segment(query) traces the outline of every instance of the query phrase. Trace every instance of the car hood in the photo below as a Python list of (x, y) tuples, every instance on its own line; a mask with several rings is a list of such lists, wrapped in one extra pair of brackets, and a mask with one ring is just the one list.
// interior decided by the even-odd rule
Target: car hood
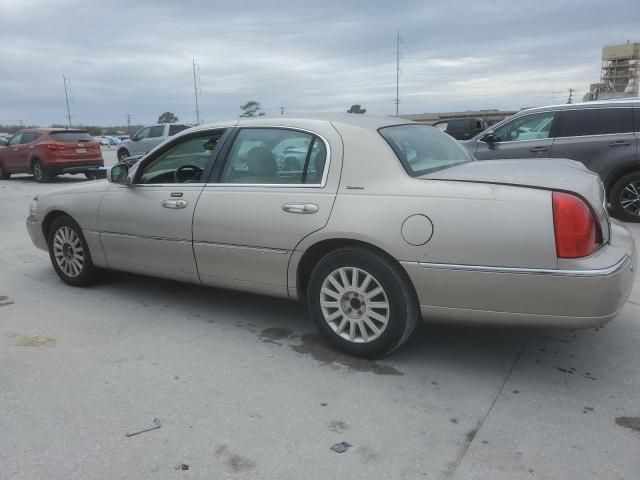
[(602, 183), (598, 175), (585, 167), (582, 163), (567, 159), (557, 159), (514, 159), (477, 161), (467, 163), (424, 175), (418, 178), (428, 180), (443, 180), (508, 185), (568, 192), (576, 194), (587, 200), (599, 219), (604, 237), (608, 240), (608, 219), (605, 206), (605, 195)]

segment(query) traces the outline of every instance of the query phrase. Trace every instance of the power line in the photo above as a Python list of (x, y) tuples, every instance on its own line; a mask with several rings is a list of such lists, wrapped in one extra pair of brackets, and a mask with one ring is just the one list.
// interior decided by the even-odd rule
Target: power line
[(70, 84), (70, 80), (63, 73), (63, 79), (65, 94), (67, 113), (66, 119), (67, 117), (69, 124), (70, 129), (72, 126), (70, 110), (69, 102), (68, 89), (68, 85)]

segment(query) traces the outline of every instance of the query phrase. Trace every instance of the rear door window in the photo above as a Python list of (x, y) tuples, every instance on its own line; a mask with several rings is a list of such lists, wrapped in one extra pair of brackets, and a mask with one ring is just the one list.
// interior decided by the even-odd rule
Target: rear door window
[(150, 128), (149, 134), (148, 136), (149, 138), (153, 138), (162, 137), (164, 133), (165, 126), (163, 125), (157, 125), (159, 126), (154, 126)]
[(170, 125), (169, 127), (169, 131), (168, 135), (171, 136), (172, 136), (190, 127), (183, 125)]
[(23, 133), (22, 138), (20, 143), (22, 144), (26, 144), (32, 142), (37, 139), (40, 135), (38, 132), (27, 132)]
[(557, 136), (560, 137), (567, 137), (627, 133), (633, 132), (632, 108), (590, 108), (578, 110), (567, 110), (563, 112)]
[(86, 132), (71, 132), (61, 131), (59, 132), (52, 132), (48, 135), (55, 141), (60, 142), (70, 142), (74, 143), (81, 142), (90, 142), (94, 141), (92, 137)]

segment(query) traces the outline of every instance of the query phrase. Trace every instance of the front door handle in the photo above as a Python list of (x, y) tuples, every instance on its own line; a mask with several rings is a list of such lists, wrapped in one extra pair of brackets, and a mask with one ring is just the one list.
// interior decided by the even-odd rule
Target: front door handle
[(186, 200), (180, 199), (166, 199), (161, 202), (162, 207), (166, 208), (177, 209), (182, 209), (186, 207), (187, 207), (188, 203)]
[(530, 149), (530, 152), (535, 153), (539, 153), (548, 152), (549, 150), (549, 148), (544, 146), (537, 146), (539, 147), (534, 147)]
[(291, 213), (310, 214), (316, 213), (319, 209), (318, 205), (314, 204), (304, 203), (287, 203), (282, 206), (283, 211)]
[(631, 145), (631, 143), (627, 141), (621, 140), (617, 141), (616, 141), (609, 144), (610, 147), (629, 146)]

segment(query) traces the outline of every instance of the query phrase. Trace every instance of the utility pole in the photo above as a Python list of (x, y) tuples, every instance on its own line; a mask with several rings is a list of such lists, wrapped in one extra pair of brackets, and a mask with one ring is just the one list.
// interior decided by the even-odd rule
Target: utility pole
[(285, 107), (283, 106), (280, 107), (281, 115), (282, 116), (283, 116), (285, 111)]
[(70, 129), (72, 126), (70, 110), (69, 104), (68, 87), (68, 86), (70, 82), (68, 78), (63, 74), (63, 78), (65, 94), (67, 113), (67, 117), (69, 124)]
[(400, 47), (402, 40), (399, 30), (397, 30), (396, 61), (396, 96), (395, 100), (396, 110), (396, 118), (399, 114), (399, 106), (400, 102), (399, 93), (399, 87), (400, 65), (400, 57), (401, 59)]
[(573, 102), (573, 92), (575, 92), (575, 89), (570, 88), (569, 91), (569, 95), (568, 99), (567, 104), (572, 104)]
[(20, 123), (21, 128), (24, 128), (24, 122), (21, 118), (19, 121), (18, 119), (19, 125)]
[(126, 116), (127, 120), (127, 134), (130, 135), (131, 133), (130, 122), (131, 124), (131, 114), (127, 114)]
[(197, 66), (199, 72), (199, 65), (195, 63), (195, 58), (193, 58), (193, 72), (194, 88), (195, 102), (196, 124), (200, 126), (200, 114), (198, 102), (198, 93), (200, 89), (199, 90), (198, 84), (198, 80), (196, 76), (196, 68)]

